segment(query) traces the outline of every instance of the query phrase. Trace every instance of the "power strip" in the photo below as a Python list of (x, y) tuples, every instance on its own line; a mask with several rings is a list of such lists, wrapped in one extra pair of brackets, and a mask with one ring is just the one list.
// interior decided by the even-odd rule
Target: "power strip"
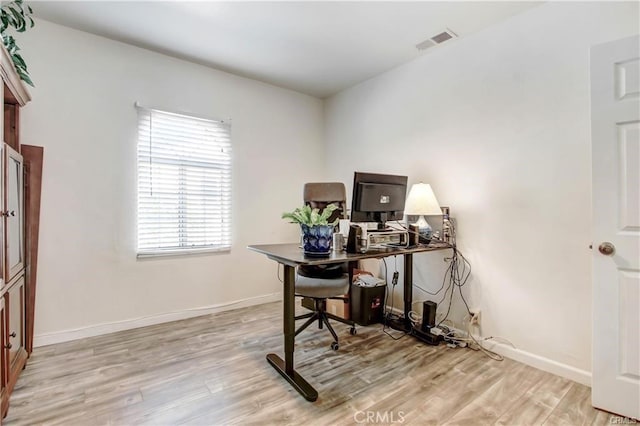
[[(412, 329), (410, 334), (427, 344), (437, 346), (443, 339), (442, 334), (438, 335), (433, 334), (430, 332), (425, 332), (415, 327)], [(442, 333), (442, 330), (438, 329), (441, 333)]]

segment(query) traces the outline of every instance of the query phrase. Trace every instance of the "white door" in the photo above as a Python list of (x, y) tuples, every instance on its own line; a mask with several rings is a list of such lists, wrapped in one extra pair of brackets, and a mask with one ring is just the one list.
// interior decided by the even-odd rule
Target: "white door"
[(640, 37), (636, 36), (596, 46), (591, 49), (591, 81), (593, 228), (593, 317), (592, 402), (594, 406), (627, 417), (640, 418), (640, 159)]

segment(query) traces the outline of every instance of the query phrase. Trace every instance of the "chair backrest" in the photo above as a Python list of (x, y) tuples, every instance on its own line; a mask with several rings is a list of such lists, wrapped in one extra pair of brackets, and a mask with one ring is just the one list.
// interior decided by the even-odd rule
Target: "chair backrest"
[[(330, 204), (334, 204), (338, 206), (329, 219), (329, 223), (337, 218), (346, 218), (346, 189), (344, 184), (340, 182), (316, 182), (314, 183), (306, 183), (304, 186), (303, 197), (304, 203), (309, 205), (313, 208), (323, 209)], [(298, 274), (308, 277), (328, 279), (341, 277), (348, 269), (347, 263), (337, 263), (339, 264), (319, 265), (300, 265), (298, 268)]]
[(340, 182), (315, 182), (313, 183), (306, 183), (304, 186), (303, 197), (304, 203), (309, 205), (313, 208), (318, 208), (321, 210), (330, 204), (334, 204), (338, 206), (338, 210), (334, 211), (333, 215), (331, 216), (330, 221), (334, 220), (337, 218), (347, 218), (346, 199), (346, 189), (344, 184)]

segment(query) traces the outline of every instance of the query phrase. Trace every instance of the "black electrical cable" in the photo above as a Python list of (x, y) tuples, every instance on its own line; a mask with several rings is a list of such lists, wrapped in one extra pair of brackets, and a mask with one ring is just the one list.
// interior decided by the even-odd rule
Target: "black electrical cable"
[[(383, 315), (383, 320), (385, 324), (386, 322), (388, 313), (387, 310), (387, 306), (388, 292), (389, 291), (385, 292), (384, 308)], [(385, 287), (386, 285), (388, 290), (388, 285), (387, 280), (388, 272), (387, 267), (386, 260), (387, 259), (383, 258), (382, 259), (384, 265), (385, 271), (384, 277), (385, 275)]]
[[(403, 331), (402, 335), (396, 337), (387, 331), (388, 323), (389, 318), (390, 320), (391, 314), (390, 310), (393, 308), (393, 302), (395, 290), (395, 286), (397, 285), (397, 280), (392, 280), (392, 286), (391, 305), (388, 311), (383, 312), (383, 327), (382, 331), (394, 340), (398, 340), (405, 336), (407, 333)], [(385, 268), (385, 282), (388, 272), (387, 266), (385, 258), (382, 258)], [(388, 295), (388, 291), (385, 295), (385, 300), (384, 304), (386, 310), (387, 305)]]
[(453, 262), (450, 262), (444, 275), (443, 280), (443, 286), (446, 281), (447, 277), (449, 278), (448, 285), (442, 297), (438, 303), (439, 306), (446, 298), (448, 292), (452, 285), (451, 273), (453, 265)]
[(447, 319), (451, 309), (453, 296), (454, 292), (454, 289), (452, 289), (452, 290), (449, 297), (449, 302), (446, 314), (445, 315), (441, 321), (437, 324), (437, 327), (441, 327), (439, 326)]
[(446, 272), (443, 276), (442, 284), (440, 288), (434, 293), (431, 292), (423, 288), (419, 285), (414, 283), (413, 286), (430, 295), (434, 295), (433, 296), (437, 295), (444, 289), (446, 282), (446, 274), (447, 276)]
[(419, 286), (417, 287), (431, 295), (436, 295), (440, 293), (445, 286), (448, 277), (448, 284), (441, 299), (438, 303), (439, 306), (448, 298), (448, 306), (445, 315), (437, 326), (441, 325), (447, 320), (451, 310), (454, 292), (457, 289), (468, 313), (470, 315), (471, 311), (462, 291), (462, 287), (467, 283), (471, 273), (471, 266), (467, 259), (461, 254), (457, 248), (455, 237), (456, 237), (455, 227), (451, 221), (451, 245), (453, 252), (451, 257), (444, 260), (449, 262), (449, 264), (443, 278), (443, 284), (436, 293), (432, 293), (423, 289)]
[[(447, 320), (451, 310), (454, 293), (457, 288), (468, 314), (472, 314), (462, 291), (462, 287), (467, 283), (471, 273), (471, 266), (467, 259), (458, 251), (456, 241), (456, 231), (454, 222), (450, 220), (451, 232), (451, 239), (449, 244), (453, 250), (452, 256), (445, 259), (449, 264), (443, 276), (442, 285), (435, 293), (427, 290), (417, 284), (413, 283), (413, 286), (430, 295), (434, 296), (440, 294), (444, 288), (444, 292), (438, 304), (439, 306), (448, 299), (448, 305), (446, 313), (442, 320), (438, 324), (438, 328), (443, 322)], [(385, 325), (389, 316), (389, 312), (385, 312)], [(401, 227), (407, 230), (405, 226), (398, 221), (395, 222)], [(387, 266), (385, 261), (385, 277), (387, 274)], [(389, 306), (386, 304), (388, 295), (385, 296), (385, 306)], [(393, 307), (393, 293), (390, 301)], [(397, 258), (394, 257), (396, 264), (397, 271)], [(392, 289), (394, 293), (395, 287), (395, 283)]]
[[(466, 308), (469, 315), (471, 315), (471, 311), (465, 298), (462, 292), (462, 288), (466, 283), (470, 275), (471, 271), (471, 266), (470, 264), (464, 256), (460, 253), (460, 257), (462, 258), (463, 262), (463, 266), (465, 266), (465, 269), (463, 269), (463, 275), (464, 279), (458, 287), (461, 298), (464, 303)], [(464, 276), (464, 272), (466, 268), (466, 265), (468, 265), (468, 272), (466, 276)]]
[[(389, 318), (392, 313), (394, 301), (395, 290), (396, 282), (392, 280), (391, 301), (390, 307), (389, 308), (389, 312), (386, 312)], [(387, 276), (387, 272), (388, 274), (386, 261), (383, 257), (383, 261), (385, 266), (385, 279)], [(386, 302), (388, 297), (388, 293), (385, 298), (385, 304), (387, 307)]]

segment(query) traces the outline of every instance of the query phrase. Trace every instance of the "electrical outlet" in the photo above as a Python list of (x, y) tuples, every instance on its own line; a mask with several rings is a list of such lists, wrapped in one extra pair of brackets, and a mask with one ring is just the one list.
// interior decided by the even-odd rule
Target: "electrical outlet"
[(470, 321), (472, 325), (476, 325), (479, 326), (480, 324), (480, 316), (481, 312), (480, 309), (471, 309), (471, 317)]

